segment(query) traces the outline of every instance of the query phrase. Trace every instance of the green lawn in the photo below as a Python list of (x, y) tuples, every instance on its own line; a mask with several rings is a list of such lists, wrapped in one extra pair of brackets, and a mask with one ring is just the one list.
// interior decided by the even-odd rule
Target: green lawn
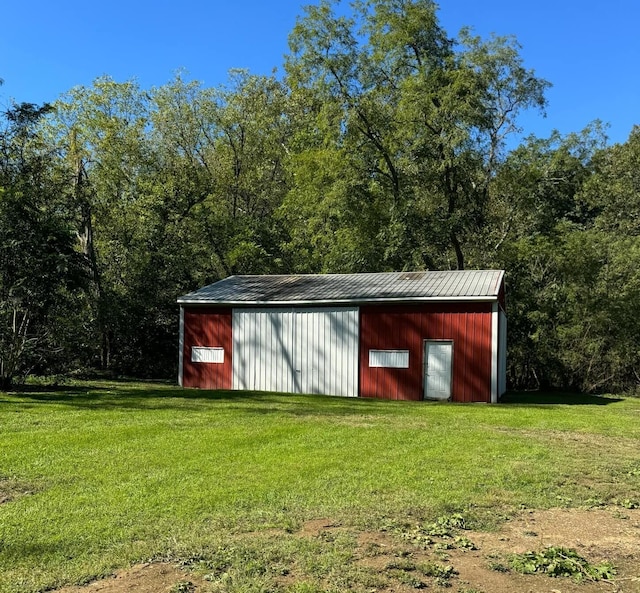
[[(462, 512), (469, 520), (487, 526), (514, 509), (590, 505), (615, 502), (634, 503), (640, 489), (640, 399), (516, 395), (500, 405), (376, 401), (309, 396), (196, 391), (155, 384), (125, 383), (84, 383), (51, 391), (43, 390), (0, 395), (0, 501), (0, 580), (0, 592), (29, 592), (87, 580), (136, 561), (159, 558), (214, 564), (223, 549), (247, 555), (251, 543), (276, 528), (294, 533), (305, 520), (328, 517), (356, 528), (375, 528), (434, 518), (445, 513)], [(288, 554), (293, 542), (286, 540), (268, 546), (271, 566)], [(255, 587), (226, 590), (261, 591)]]

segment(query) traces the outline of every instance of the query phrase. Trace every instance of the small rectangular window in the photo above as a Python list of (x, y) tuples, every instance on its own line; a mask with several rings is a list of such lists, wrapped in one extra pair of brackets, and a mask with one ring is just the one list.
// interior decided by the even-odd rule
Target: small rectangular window
[(409, 368), (409, 350), (369, 350), (369, 367), (403, 368)]
[(198, 363), (216, 363), (220, 364), (224, 363), (224, 349), (221, 347), (205, 347), (193, 346), (191, 350), (191, 362)]

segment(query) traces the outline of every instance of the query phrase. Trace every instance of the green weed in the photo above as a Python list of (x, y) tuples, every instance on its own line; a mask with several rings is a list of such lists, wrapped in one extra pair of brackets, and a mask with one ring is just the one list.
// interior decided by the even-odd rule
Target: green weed
[(192, 593), (196, 590), (195, 586), (191, 581), (185, 580), (186, 581), (181, 581), (173, 585), (170, 589), (170, 593)]
[(507, 573), (510, 571), (509, 567), (504, 564), (504, 563), (494, 560), (490, 560), (487, 564), (487, 565), (489, 569), (494, 571), (503, 573)]
[(513, 554), (510, 558), (510, 564), (514, 570), (525, 574), (544, 573), (553, 577), (573, 577), (576, 581), (585, 580), (597, 581), (611, 579), (615, 574), (615, 568), (609, 563), (591, 564), (574, 550), (561, 547), (552, 547), (539, 551), (533, 551), (520, 554)]
[(458, 535), (457, 532), (466, 528), (466, 522), (464, 516), (458, 513), (439, 517), (435, 522), (424, 525), (418, 525), (410, 531), (401, 530), (400, 534), (402, 538), (409, 540), (415, 545), (424, 549), (432, 547), (435, 552), (443, 552), (456, 548), (470, 550), (475, 550), (476, 546), (467, 537)]
[(451, 587), (450, 579), (459, 573), (450, 565), (445, 565), (428, 562), (430, 563), (425, 563), (418, 566), (418, 571), (425, 576), (434, 578), (436, 584), (442, 587)]

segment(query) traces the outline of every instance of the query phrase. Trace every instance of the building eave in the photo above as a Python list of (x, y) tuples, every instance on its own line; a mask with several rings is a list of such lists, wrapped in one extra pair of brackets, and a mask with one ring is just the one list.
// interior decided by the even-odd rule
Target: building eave
[(497, 294), (490, 296), (461, 296), (439, 297), (414, 297), (347, 299), (313, 300), (256, 300), (252, 301), (244, 300), (236, 300), (222, 301), (199, 299), (187, 299), (181, 298), (176, 301), (180, 305), (236, 307), (247, 306), (251, 307), (260, 306), (277, 306), (282, 307), (311, 306), (350, 305), (382, 304), (386, 303), (395, 304), (465, 302), (483, 302), (492, 303), (498, 300)]

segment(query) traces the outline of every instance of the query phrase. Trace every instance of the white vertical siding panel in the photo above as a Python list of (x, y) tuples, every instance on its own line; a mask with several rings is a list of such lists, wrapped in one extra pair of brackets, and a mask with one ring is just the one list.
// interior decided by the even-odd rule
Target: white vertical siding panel
[(288, 391), (287, 357), (283, 355), (289, 340), (288, 337), (289, 326), (286, 312), (283, 311), (261, 312), (265, 320), (265, 327), (266, 343), (263, 345), (268, 352), (268, 357), (262, 370), (264, 390), (281, 391)]
[(349, 334), (349, 315), (347, 311), (336, 311), (329, 315), (327, 320), (331, 337), (331, 377), (335, 377), (336, 384), (334, 388), (336, 392), (341, 394), (348, 393), (346, 388), (348, 368), (344, 365), (348, 362)]
[(232, 380), (232, 389), (246, 389), (244, 381), (247, 373), (244, 367), (245, 361), (245, 354), (243, 346), (244, 341), (242, 338), (244, 329), (241, 317), (236, 310), (232, 310), (232, 339), (233, 357)]
[(300, 371), (300, 391), (307, 393), (317, 393), (318, 387), (318, 353), (313, 340), (313, 336), (318, 336), (318, 317), (308, 310), (297, 310), (296, 317), (299, 321), (299, 330), (296, 343), (297, 353), (297, 367)]
[[(264, 355), (260, 362), (261, 390), (268, 390), (272, 387), (277, 392), (281, 386), (283, 392), (287, 384), (285, 375), (286, 361), (286, 357), (278, 356), (278, 351), (282, 349), (282, 344), (286, 343), (287, 339), (286, 335), (281, 335), (278, 340), (277, 331), (278, 325), (281, 332), (286, 331), (281, 311), (277, 310), (269, 311), (262, 311), (256, 312), (262, 319), (261, 327), (260, 346), (264, 351)], [(271, 375), (272, 379), (268, 379)]]
[(314, 330), (318, 337), (314, 349), (316, 353), (313, 363), (315, 368), (316, 381), (314, 387), (314, 393), (332, 393), (331, 386), (331, 377), (333, 376), (334, 370), (331, 365), (331, 352), (326, 350), (325, 345), (330, 334), (330, 327), (328, 327), (327, 317), (328, 313), (314, 315)]
[(265, 355), (255, 342), (257, 338), (262, 330), (262, 325), (263, 319), (259, 316), (255, 317), (245, 314), (248, 320), (245, 336), (247, 347), (247, 354), (248, 360), (251, 370), (250, 380), (248, 384), (248, 389), (257, 389), (260, 384), (260, 371), (262, 364), (260, 357)]
[(498, 377), (499, 371), (499, 364), (498, 353), (499, 353), (498, 316), (499, 316), (497, 303), (492, 303), (491, 330), (491, 403), (497, 403), (499, 395), (499, 381)]
[(246, 320), (244, 336), (247, 364), (250, 371), (247, 382), (247, 389), (256, 389), (260, 382), (260, 370), (262, 363), (261, 358), (264, 354), (256, 341), (261, 334), (263, 319), (259, 316), (252, 316), (247, 312), (243, 312), (243, 316)]
[(350, 327), (354, 316), (359, 315), (357, 310), (344, 311), (339, 314), (340, 320), (338, 324), (341, 334), (339, 337), (339, 342), (341, 345), (341, 353), (337, 362), (340, 373), (341, 381), (340, 390), (344, 393), (350, 393), (349, 387), (350, 381), (351, 366), (355, 367), (357, 371), (358, 363), (357, 357), (355, 360), (349, 358), (351, 335), (351, 331)]
[[(325, 379), (320, 371), (321, 367), (321, 359), (323, 354), (319, 349), (316, 344), (307, 343), (306, 347), (303, 347), (305, 354), (305, 360), (303, 368), (307, 369), (308, 381), (306, 387), (307, 391), (311, 393), (323, 393)], [(306, 331), (308, 336), (317, 336), (320, 343), (324, 335), (324, 327), (322, 321), (322, 317), (309, 311), (304, 314), (307, 322)]]
[(305, 332), (305, 321), (304, 316), (296, 313), (292, 309), (291, 313), (292, 319), (295, 329), (291, 346), (291, 359), (293, 366), (293, 376), (294, 384), (291, 391), (296, 392), (304, 392), (307, 379), (305, 369), (303, 368), (304, 362), (304, 352), (300, 347), (301, 339)]
[(314, 352), (311, 363), (314, 367), (316, 377), (314, 382), (313, 389), (313, 393), (330, 393), (330, 374), (333, 372), (331, 368), (330, 361), (331, 352), (326, 349), (326, 345), (328, 333), (326, 330), (326, 312), (318, 312), (313, 315), (312, 334), (308, 337), (309, 343)]
[(358, 308), (344, 308), (252, 309), (233, 309), (233, 385), (235, 389), (249, 389), (288, 392), (320, 393), (347, 396), (357, 396), (358, 355)]
[[(264, 317), (267, 336), (266, 350), (268, 354), (265, 364), (262, 370), (262, 390), (269, 391), (277, 391), (279, 375), (275, 371), (279, 361), (282, 357), (282, 353), (286, 347), (287, 340), (286, 335), (287, 331), (286, 314), (282, 312), (276, 312), (272, 313), (266, 312), (262, 314)], [(287, 359), (285, 356), (285, 363)]]
[(290, 310), (278, 310), (264, 312), (270, 321), (271, 336), (270, 334), (271, 354), (268, 368), (265, 369), (265, 375), (267, 379), (268, 389), (274, 391), (291, 392), (295, 391), (295, 357), (292, 351), (293, 338), (292, 334), (295, 330), (293, 315)]
[(292, 309), (283, 312), (284, 319), (283, 322), (285, 327), (283, 333), (286, 337), (283, 341), (281, 347), (282, 351), (286, 354), (284, 373), (283, 372), (286, 392), (299, 392), (299, 375), (296, 371), (299, 367), (297, 364), (295, 350), (295, 332), (297, 332), (297, 319)]
[(337, 331), (339, 324), (338, 320), (342, 314), (341, 310), (330, 310), (323, 315), (322, 322), (323, 331), (322, 336), (325, 354), (325, 364), (321, 374), (323, 378), (323, 392), (335, 394), (344, 395), (341, 385), (341, 380), (342, 376), (337, 361), (341, 353), (339, 351)]
[(287, 392), (299, 392), (300, 388), (298, 374), (296, 372), (299, 368), (296, 357), (295, 347), (296, 341), (296, 335), (298, 331), (297, 319), (292, 308), (286, 312), (287, 318), (286, 340), (284, 346), (287, 356), (284, 374)]
[(253, 318), (248, 312), (247, 315), (251, 322), (249, 325), (246, 337), (248, 341), (249, 353), (250, 361), (252, 361), (252, 380), (250, 384), (250, 389), (261, 389), (262, 383), (263, 371), (268, 355), (268, 339), (265, 333), (267, 327), (265, 316), (259, 313)]
[(322, 340), (320, 348), (324, 351), (324, 359), (320, 368), (320, 373), (323, 378), (323, 392), (338, 395), (344, 395), (340, 385), (340, 376), (336, 361), (338, 354), (336, 344), (336, 329), (340, 326), (335, 322), (343, 310), (327, 310), (322, 317)]
[(358, 396), (358, 318), (359, 314), (357, 309), (353, 310), (345, 313), (345, 319), (343, 324), (344, 332), (346, 333), (344, 341), (345, 347), (345, 351), (340, 361), (340, 365), (342, 369), (342, 374), (344, 381), (342, 388), (344, 392)]
[(271, 365), (271, 361), (273, 357), (273, 350), (272, 329), (268, 315), (263, 312), (259, 313), (260, 325), (260, 329), (253, 346), (258, 349), (257, 353), (259, 362), (258, 371), (258, 376), (255, 389), (264, 390), (268, 389), (267, 372)]
[(278, 363), (284, 358), (285, 366), (289, 359), (282, 353), (286, 353), (287, 335), (287, 330), (288, 326), (286, 313), (281, 311), (277, 311), (272, 313), (267, 312), (263, 313), (268, 334), (268, 357), (263, 372), (263, 390), (276, 391), (278, 388), (279, 379), (282, 379), (286, 386), (286, 374), (284, 373), (280, 376), (277, 370)]

